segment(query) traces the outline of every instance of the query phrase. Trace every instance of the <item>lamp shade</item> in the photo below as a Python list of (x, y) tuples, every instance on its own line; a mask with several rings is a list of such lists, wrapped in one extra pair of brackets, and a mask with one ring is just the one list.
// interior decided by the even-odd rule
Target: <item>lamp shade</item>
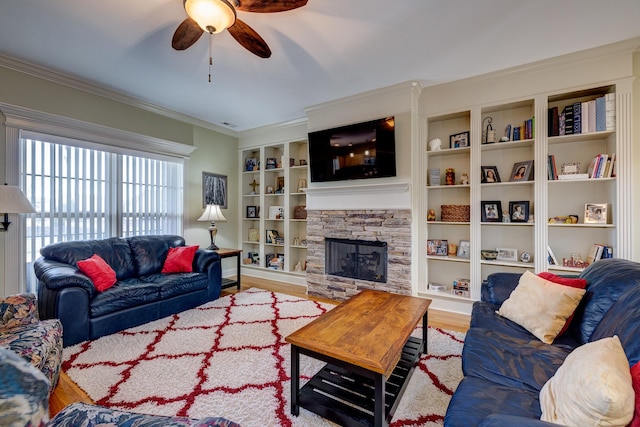
[(222, 213), (219, 205), (208, 204), (203, 214), (196, 221), (208, 221), (213, 222), (217, 221), (222, 222), (227, 221)]
[(19, 187), (7, 185), (0, 186), (0, 213), (12, 214), (17, 213), (32, 213), (36, 211)]
[(190, 18), (194, 20), (203, 30), (212, 34), (221, 32), (234, 24), (236, 20), (236, 12), (234, 7), (230, 4), (228, 0), (184, 0), (184, 6), (186, 11)]

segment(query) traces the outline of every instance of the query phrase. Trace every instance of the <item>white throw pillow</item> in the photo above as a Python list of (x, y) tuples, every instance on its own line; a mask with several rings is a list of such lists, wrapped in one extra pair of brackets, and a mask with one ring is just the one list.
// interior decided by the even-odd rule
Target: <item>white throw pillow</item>
[(635, 403), (629, 364), (619, 339), (616, 336), (585, 344), (577, 348), (568, 356), (552, 378), (550, 378), (540, 391), (540, 403), (542, 411), (541, 420), (569, 426), (583, 427), (596, 426), (627, 426), (632, 419), (634, 413)]
[(521, 277), (517, 286), (496, 313), (522, 326), (539, 339), (547, 344), (551, 344), (575, 310), (586, 291), (582, 289), (561, 285), (541, 278), (527, 270)]

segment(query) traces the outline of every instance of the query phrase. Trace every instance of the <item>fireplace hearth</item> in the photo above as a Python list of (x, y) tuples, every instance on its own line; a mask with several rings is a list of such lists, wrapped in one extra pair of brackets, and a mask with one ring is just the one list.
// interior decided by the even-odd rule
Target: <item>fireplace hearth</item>
[(325, 274), (330, 275), (383, 283), (387, 282), (387, 242), (350, 239), (325, 238)]

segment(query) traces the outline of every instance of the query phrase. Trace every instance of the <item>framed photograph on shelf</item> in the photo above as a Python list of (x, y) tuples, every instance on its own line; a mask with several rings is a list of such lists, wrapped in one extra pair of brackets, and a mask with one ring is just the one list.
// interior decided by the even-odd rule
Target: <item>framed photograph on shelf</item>
[(245, 159), (245, 171), (248, 172), (253, 171), (257, 171), (259, 166), (258, 167), (258, 162), (257, 158), (250, 157)]
[(427, 242), (427, 255), (440, 256), (448, 256), (448, 240), (438, 239), (428, 239)]
[(468, 240), (460, 240), (459, 243), (457, 251), (457, 257), (466, 258), (470, 258), (470, 241)]
[(270, 206), (269, 209), (269, 214), (268, 219), (273, 220), (280, 220), (284, 219), (284, 207), (282, 206)]
[(498, 251), (497, 257), (496, 259), (500, 261), (508, 261), (517, 262), (518, 260), (518, 250), (514, 248), (496, 248), (497, 253)]
[(511, 222), (528, 222), (529, 218), (529, 211), (530, 201), (515, 201), (513, 202), (509, 202), (509, 214)]
[(502, 210), (501, 201), (481, 201), (481, 218), (482, 222), (500, 222), (502, 217)]
[(606, 203), (587, 203), (585, 205), (584, 224), (607, 224), (608, 206)]
[(482, 175), (481, 183), (492, 183), (501, 182), (501, 180), (496, 166), (481, 166)]
[(259, 242), (260, 240), (260, 230), (257, 228), (252, 228), (248, 230), (248, 238), (249, 242)]
[(470, 131), (465, 131), (467, 132), (463, 132), (456, 134), (450, 135), (450, 148), (460, 148), (469, 147), (470, 143)]
[(278, 230), (270, 229), (269, 229), (265, 231), (266, 235), (266, 243), (269, 244), (276, 244), (276, 240), (280, 237), (279, 234)]
[(518, 162), (514, 164), (513, 169), (511, 175), (510, 182), (527, 181), (533, 179), (533, 159), (528, 161)]
[(581, 171), (581, 162), (566, 162), (561, 164), (561, 173), (562, 175), (566, 175), (579, 174)]
[(285, 180), (284, 176), (278, 176), (276, 180), (276, 193), (279, 194), (284, 193)]
[(277, 167), (277, 159), (275, 158), (267, 158), (266, 165), (266, 169), (276, 169)]
[(258, 218), (258, 207), (256, 206), (247, 206), (246, 209), (246, 217), (249, 218)]

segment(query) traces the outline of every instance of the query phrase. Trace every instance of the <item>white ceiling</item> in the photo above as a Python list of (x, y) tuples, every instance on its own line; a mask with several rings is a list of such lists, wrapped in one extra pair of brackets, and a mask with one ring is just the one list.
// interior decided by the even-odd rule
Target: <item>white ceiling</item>
[(467, 77), (640, 36), (640, 0), (310, 0), (306, 6), (292, 11), (273, 14), (238, 12), (238, 16), (257, 31), (269, 45), (273, 53), (270, 59), (261, 59), (245, 50), (226, 32), (213, 36), (213, 82), (208, 82), (209, 37), (205, 35), (188, 50), (180, 52), (171, 49), (171, 38), (176, 27), (186, 16), (181, 0), (0, 0), (0, 54), (36, 65), (208, 122), (238, 131), (302, 118), (306, 107), (410, 80), (419, 80), (425, 86)]

